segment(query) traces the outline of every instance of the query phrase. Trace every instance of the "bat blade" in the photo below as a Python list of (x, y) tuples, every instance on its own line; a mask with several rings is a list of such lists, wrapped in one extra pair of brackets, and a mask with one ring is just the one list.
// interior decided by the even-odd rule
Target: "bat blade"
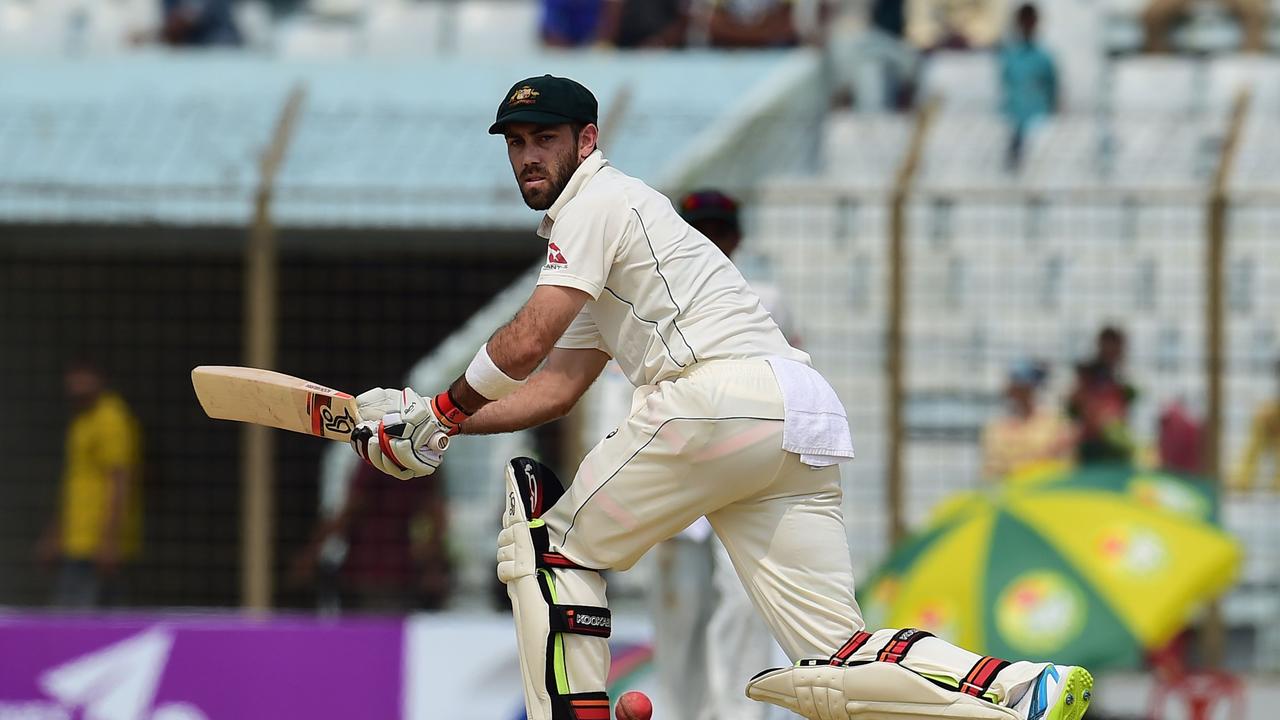
[(191, 371), (192, 383), (201, 406), (209, 417), (258, 424), (339, 441), (348, 441), (360, 418), (355, 400), (351, 395), (299, 378), (268, 370), (235, 366), (198, 366)]

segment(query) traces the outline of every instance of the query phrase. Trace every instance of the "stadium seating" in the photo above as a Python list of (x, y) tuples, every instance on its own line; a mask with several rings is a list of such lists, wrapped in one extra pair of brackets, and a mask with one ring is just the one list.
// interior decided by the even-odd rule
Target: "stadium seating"
[(354, 56), (359, 48), (357, 29), (349, 18), (318, 15), (298, 15), (282, 21), (275, 37), (275, 51), (281, 58), (319, 60)]
[(1112, 64), (1109, 109), (1118, 116), (1152, 113), (1187, 114), (1201, 109), (1198, 104), (1202, 99), (1202, 64), (1191, 58), (1164, 56), (1137, 56), (1119, 60)]
[(921, 89), (924, 97), (939, 96), (944, 100), (945, 111), (987, 113), (998, 106), (998, 72), (995, 57), (991, 52), (940, 51), (930, 55), (924, 65)]
[[(11, 222), (243, 224), (258, 180), (257, 155), (269, 139), (288, 89), (300, 78), (309, 90), (276, 188), (275, 220), (282, 227), (529, 230), (537, 216), (519, 203), (498, 141), (484, 134), (500, 92), (525, 72), (572, 74), (596, 89), (606, 123), (604, 146), (615, 165), (671, 191), (683, 190), (681, 164), (717, 142), (750, 161), (726, 163), (747, 193), (748, 275), (776, 282), (791, 302), (803, 343), (849, 404), (860, 461), (845, 469), (857, 564), (865, 571), (884, 546), (883, 488), (886, 405), (883, 373), (890, 192), (912, 137), (913, 116), (827, 113), (817, 134), (821, 151), (810, 154), (811, 120), (826, 109), (820, 101), (801, 115), (813, 89), (792, 93), (785, 70), (802, 53), (542, 53), (536, 46), (537, 3), (483, 0), (462, 3), (323, 0), (276, 22), (261, 3), (238, 6), (242, 28), (256, 52), (184, 56), (178, 63), (152, 52), (123, 58), (131, 32), (156, 28), (155, 4), (145, 0), (0, 0), (0, 54), (13, 55), (0, 96), (0, 218)], [(1043, 121), (1029, 136), (1021, 169), (1004, 166), (1010, 130), (998, 114), (996, 59), (990, 52), (937, 52), (925, 64), (921, 94), (944, 99), (925, 145), (907, 213), (909, 516), (918, 522), (937, 500), (978, 483), (974, 435), (996, 400), (1006, 364), (1029, 354), (1054, 363), (1053, 393), (1061, 395), (1099, 325), (1123, 317), (1135, 348), (1131, 367), (1143, 390), (1133, 424), (1147, 440), (1162, 403), (1179, 395), (1203, 395), (1205, 196), (1222, 143), (1226, 112), (1240, 87), (1253, 88), (1254, 102), (1231, 181), (1228, 311), (1231, 354), (1227, 379), (1226, 454), (1237, 458), (1256, 398), (1271, 391), (1267, 365), (1279, 342), (1280, 265), (1272, 261), (1280, 223), (1274, 195), (1280, 158), (1280, 62), (1272, 58), (1102, 57), (1102, 47), (1073, 47), (1095, 20), (1106, 26), (1111, 49), (1137, 47), (1132, 31), (1141, 0), (1093, 14), (1092, 4), (1071, 0), (1077, 29), (1047, 38), (1066, 58), (1067, 113)], [(1225, 521), (1253, 547), (1268, 547), (1268, 514), (1246, 503), (1229, 505)], [(478, 548), (494, 497), (476, 488), (458, 512)], [(1208, 46), (1229, 45), (1214, 13), (1199, 14), (1179, 38)], [(1280, 584), (1280, 562), (1267, 553), (1249, 556), (1245, 582), (1261, 588)], [(459, 452), (452, 463), (478, 475), (488, 455), (516, 454), (515, 443)], [(93, 64), (46, 56), (113, 56)], [(791, 159), (785, 178), (769, 161)], [(760, 102), (764, 90), (783, 103)]]
[(401, 0), (386, 0), (370, 8), (361, 31), (360, 48), (365, 55), (380, 57), (411, 57), (438, 52), (445, 40), (445, 6), (440, 3), (408, 2)]
[(899, 116), (843, 112), (830, 115), (824, 123), (820, 172), (830, 182), (845, 186), (889, 188), (903, 159), (910, 133), (910, 125)]
[(471, 54), (484, 55), (526, 56), (539, 50), (538, 23), (541, 10), (539, 4), (534, 2), (512, 2), (508, 0), (471, 0), (456, 5), (454, 49)]
[(1242, 55), (1217, 57), (1208, 61), (1207, 82), (1207, 104), (1211, 112), (1226, 112), (1231, 106), (1240, 91), (1247, 89), (1252, 93), (1252, 111), (1267, 117), (1274, 117), (1280, 113), (1280, 60), (1270, 57)]

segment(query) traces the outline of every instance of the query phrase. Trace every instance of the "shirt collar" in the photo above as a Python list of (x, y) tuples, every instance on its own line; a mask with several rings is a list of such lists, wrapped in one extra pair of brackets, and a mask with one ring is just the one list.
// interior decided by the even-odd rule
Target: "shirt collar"
[(550, 238), (551, 229), (558, 215), (566, 204), (576, 196), (582, 189), (597, 173), (602, 168), (609, 165), (608, 160), (603, 157), (602, 151), (596, 149), (577, 168), (562, 192), (553, 205), (549, 208), (538, 229), (538, 235), (544, 238)]

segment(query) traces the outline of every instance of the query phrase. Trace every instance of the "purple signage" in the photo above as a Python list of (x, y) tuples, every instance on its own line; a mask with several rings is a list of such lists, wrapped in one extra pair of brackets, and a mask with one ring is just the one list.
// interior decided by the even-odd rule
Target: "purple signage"
[(396, 718), (401, 716), (403, 619), (331, 620), (275, 617), (258, 621), (241, 617), (0, 615), (0, 720), (240, 720)]

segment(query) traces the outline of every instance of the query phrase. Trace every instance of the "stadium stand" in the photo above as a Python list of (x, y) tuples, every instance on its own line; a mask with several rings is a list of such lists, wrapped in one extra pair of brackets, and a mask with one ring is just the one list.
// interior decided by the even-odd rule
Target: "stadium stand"
[[(519, 203), (497, 142), (483, 134), (496, 97), (515, 76), (535, 72), (569, 73), (596, 89), (606, 123), (604, 146), (613, 163), (670, 191), (715, 180), (743, 193), (746, 211), (748, 275), (776, 281), (790, 301), (804, 344), (848, 403), (860, 459), (844, 469), (858, 571), (867, 572), (886, 548), (884, 336), (889, 194), (913, 132), (912, 116), (828, 112), (818, 53), (534, 54), (536, 2), (313, 2), (276, 18), (260, 3), (240, 3), (236, 14), (249, 42), (246, 51), (175, 55), (147, 49), (125, 56), (127, 32), (155, 26), (154, 5), (140, 0), (0, 0), (0, 53), (8, 55), (0, 105), (0, 219), (8, 225), (164, 226), (194, 243), (201, 229), (242, 226), (251, 213), (258, 158), (289, 90), (301, 81), (308, 93), (276, 190), (273, 220), (309, 243), (341, 248), (355, 233), (444, 247), (472, 234), (496, 245), (527, 235), (535, 216)], [(1280, 269), (1272, 246), (1280, 230), (1275, 169), (1279, 167), (1280, 65), (1274, 57), (1132, 56), (1141, 43), (1138, 0), (1046, 2), (1046, 41), (1065, 67), (1067, 109), (1033, 131), (1021, 170), (1011, 174), (1003, 162), (1009, 131), (999, 117), (996, 69), (991, 53), (933, 52), (924, 68), (920, 96), (942, 98), (907, 207), (908, 292), (907, 445), (908, 520), (917, 524), (949, 493), (978, 486), (975, 433), (994, 406), (1005, 366), (1030, 354), (1054, 363), (1050, 394), (1062, 396), (1098, 325), (1123, 317), (1133, 342), (1132, 374), (1143, 390), (1132, 424), (1148, 445), (1162, 404), (1176, 397), (1203, 398), (1206, 194), (1221, 150), (1228, 112), (1242, 87), (1253, 91), (1253, 104), (1230, 180), (1226, 460), (1239, 456), (1255, 399), (1270, 392), (1269, 362), (1280, 350)], [(1280, 567), (1271, 506), (1250, 494), (1225, 503), (1225, 522), (1249, 545), (1243, 585), (1226, 606), (1230, 622), (1263, 625), (1280, 604)], [(433, 386), (456, 374), (482, 337), (515, 308), (529, 283), (523, 256), (483, 283), (507, 292), (474, 300), (475, 315), (410, 373), (411, 383)], [(452, 479), (460, 546), (468, 548), (462, 582), (474, 593), (490, 579), (486, 556), (495, 487)], [(459, 478), (490, 473), (493, 459), (523, 452), (531, 440), (515, 437), (460, 445), (450, 458)], [(1237, 39), (1228, 17), (1200, 8), (1175, 43), (1202, 53), (1231, 48)], [(295, 277), (294, 304), (313, 302), (323, 289)], [(1262, 662), (1280, 668), (1280, 638), (1268, 639)], [(216, 282), (234, 289), (234, 267), (227, 261)]]

